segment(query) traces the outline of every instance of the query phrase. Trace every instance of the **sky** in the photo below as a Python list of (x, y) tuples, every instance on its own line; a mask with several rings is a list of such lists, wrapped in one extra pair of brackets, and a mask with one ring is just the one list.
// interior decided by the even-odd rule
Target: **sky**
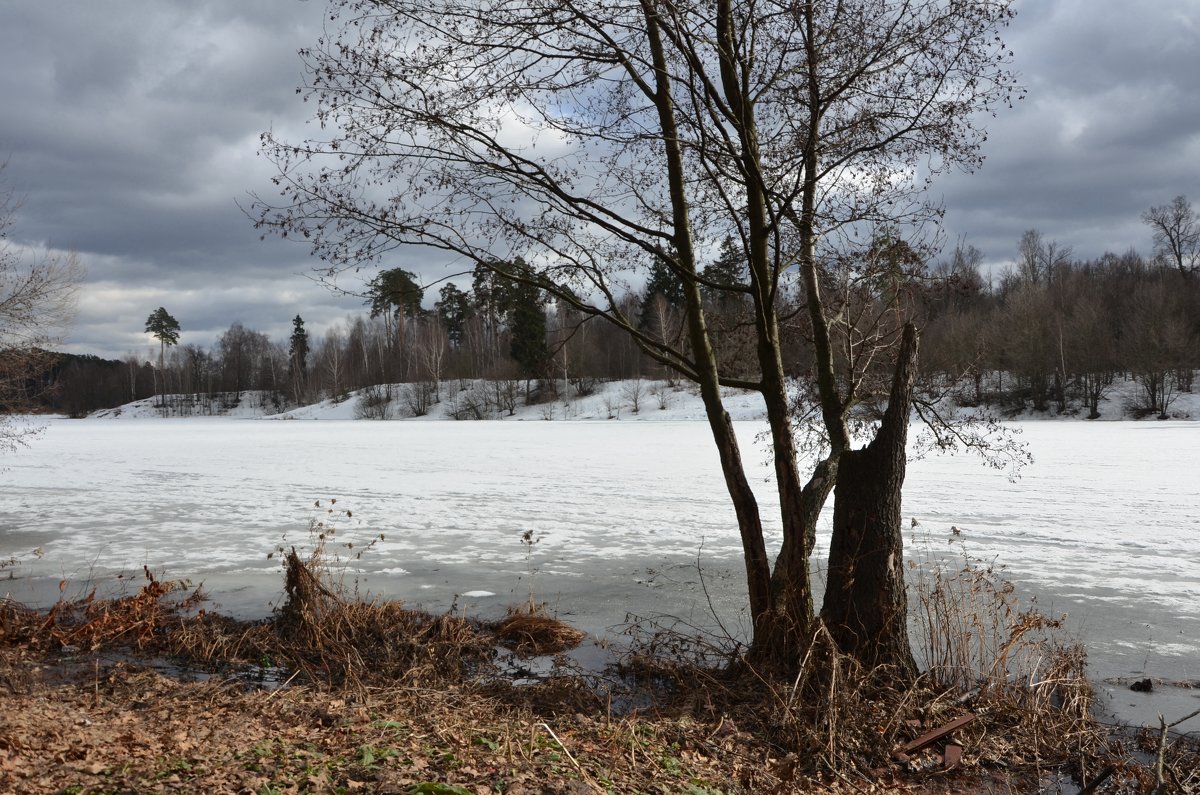
[[(314, 335), (363, 309), (362, 298), (332, 293), (313, 280), (313, 262), (302, 244), (260, 236), (242, 210), (253, 193), (274, 197), (271, 165), (258, 155), (260, 133), (270, 129), (299, 140), (314, 109), (295, 91), (305, 80), (297, 49), (314, 43), (322, 31), (324, 0), (0, 0), (0, 163), (0, 189), (12, 190), (22, 201), (9, 241), (40, 253), (75, 252), (87, 271), (75, 324), (62, 349), (117, 358), (130, 352), (150, 358), (154, 342), (143, 330), (148, 314), (163, 305), (183, 326), (180, 342), (208, 346), (235, 321), (284, 341), (298, 313)], [(1028, 95), (1017, 107), (989, 120), (984, 167), (975, 174), (943, 177), (932, 189), (946, 207), (945, 238), (969, 242), (984, 252), (987, 270), (997, 276), (1015, 257), (1018, 239), (1030, 227), (1085, 258), (1135, 248), (1148, 256), (1152, 232), (1138, 218), (1143, 211), (1183, 193), (1200, 208), (1200, 0), (1018, 0), (1018, 17), (1005, 35)], [(432, 259), (405, 263), (430, 281), (442, 275), (444, 265)]]

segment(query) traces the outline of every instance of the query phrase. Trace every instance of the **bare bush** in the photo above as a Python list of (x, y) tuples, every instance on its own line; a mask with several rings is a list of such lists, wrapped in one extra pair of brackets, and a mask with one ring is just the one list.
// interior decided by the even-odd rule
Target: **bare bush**
[(606, 389), (603, 396), (603, 405), (606, 411), (606, 418), (611, 420), (619, 418), (620, 406), (620, 400), (612, 391)]
[(435, 383), (428, 381), (419, 381), (403, 385), (402, 391), (404, 401), (412, 416), (418, 417), (427, 415), (435, 402), (437, 390)]
[(574, 389), (575, 397), (585, 397), (590, 396), (595, 393), (599, 383), (599, 379), (592, 376), (577, 376), (569, 379), (570, 386)]
[(491, 398), (487, 384), (483, 382), (475, 382), (469, 386), (459, 390), (450, 397), (447, 412), (449, 416), (456, 420), (480, 420), (491, 419), (495, 417), (497, 409)]
[(499, 410), (510, 416), (514, 416), (521, 389), (521, 382), (514, 378), (497, 378), (491, 382), (495, 403)]
[(659, 410), (667, 410), (671, 405), (673, 396), (674, 388), (669, 381), (658, 381), (654, 382), (650, 389), (650, 394), (656, 398)]
[(7, 236), (20, 204), (9, 190), (0, 193), (0, 402), (7, 414), (0, 417), (0, 451), (21, 445), (37, 430), (36, 426), (18, 425), (8, 415), (28, 410), (40, 393), (49, 387), (50, 381), (46, 376), (57, 357), (46, 350), (61, 341), (74, 318), (78, 288), (83, 278), (83, 271), (76, 254), (31, 250), (12, 243)]
[(636, 415), (640, 412), (641, 403), (645, 396), (645, 382), (639, 377), (625, 381), (622, 386), (621, 391), (621, 395), (628, 404), (632, 413)]
[(394, 396), (392, 384), (369, 386), (360, 391), (354, 410), (355, 419), (386, 420), (392, 419), (394, 415), (393, 400)]

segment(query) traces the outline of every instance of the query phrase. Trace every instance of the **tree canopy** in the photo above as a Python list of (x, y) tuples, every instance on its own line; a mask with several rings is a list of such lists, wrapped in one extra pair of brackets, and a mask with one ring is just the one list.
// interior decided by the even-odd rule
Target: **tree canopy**
[(145, 332), (150, 334), (164, 346), (172, 346), (178, 343), (180, 332), (180, 323), (161, 306), (150, 314), (145, 325)]
[(397, 318), (406, 317), (411, 318), (420, 314), (422, 310), (421, 306), (424, 296), (424, 290), (417, 282), (415, 274), (399, 267), (382, 271), (368, 283), (367, 301), (372, 317), (389, 314)]

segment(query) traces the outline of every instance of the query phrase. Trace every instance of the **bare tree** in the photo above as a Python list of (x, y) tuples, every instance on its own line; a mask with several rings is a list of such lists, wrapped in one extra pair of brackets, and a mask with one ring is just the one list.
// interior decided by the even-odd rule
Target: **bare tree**
[(448, 351), (448, 336), (438, 316), (432, 313), (422, 318), (417, 324), (413, 344), (414, 353), (421, 366), (420, 380), (426, 381), (433, 386), (433, 403), (441, 401), (441, 386), (446, 355)]
[(347, 372), (346, 336), (340, 324), (329, 327), (313, 354), (314, 368), (320, 375), (325, 397), (336, 402), (343, 400), (348, 395)]
[(1076, 379), (1081, 398), (1088, 411), (1087, 419), (1096, 419), (1100, 417), (1100, 402), (1111, 392), (1114, 381), (1114, 372), (1117, 368), (1117, 351), (1116, 326), (1105, 313), (1099, 293), (1094, 284), (1084, 282), (1078, 288), (1068, 329), (1067, 344), (1072, 360), (1078, 363)]
[(1175, 197), (1170, 204), (1152, 207), (1141, 215), (1142, 221), (1152, 228), (1156, 256), (1176, 267), (1182, 274), (1196, 270), (1200, 261), (1200, 219), (1184, 195)]
[[(742, 537), (756, 659), (797, 666), (814, 618), (808, 563), (820, 510), (836, 482), (842, 507), (860, 493), (871, 520), (859, 541), (874, 550), (870, 558), (847, 546), (841, 588), (826, 599), (824, 615), (847, 650), (869, 661), (913, 667), (905, 635), (898, 510), (904, 441), (917, 332), (897, 326), (875, 338), (892, 349), (896, 383), (875, 451), (842, 476), (838, 465), (852, 450), (848, 418), (860, 397), (857, 377), (836, 369), (831, 326), (840, 308), (825, 304), (826, 263), (850, 256), (864, 224), (918, 225), (937, 214), (923, 199), (924, 175), (980, 163), (981, 113), (1013, 95), (1007, 52), (996, 34), (1013, 16), (1009, 1), (859, 0), (830, 4), (566, 0), (555, 4), (478, 4), (469, 0), (333, 0), (330, 35), (304, 52), (317, 118), (331, 137), (294, 142), (263, 136), (264, 153), (275, 161), (284, 202), (256, 204), (260, 226), (308, 241), (333, 274), (414, 243), (491, 270), (522, 256), (529, 268), (501, 275), (547, 291), (584, 314), (605, 318), (635, 340), (646, 355), (698, 384)], [(791, 426), (778, 297), (785, 271), (799, 272), (815, 350), (814, 377), (826, 452), (811, 472), (802, 471)], [(783, 530), (782, 549), (773, 567), (767, 555), (762, 520), (721, 395), (722, 385), (757, 390), (766, 403)], [(683, 345), (645, 331), (624, 303), (637, 263), (662, 263), (682, 285)], [(750, 304), (755, 358), (750, 376), (731, 373), (718, 361), (702, 298), (724, 290)], [(702, 266), (728, 237), (746, 267), (746, 280), (728, 284), (705, 279)]]
[(1181, 385), (1177, 374), (1181, 369), (1192, 370), (1189, 357), (1196, 349), (1196, 336), (1189, 332), (1186, 312), (1181, 300), (1180, 291), (1164, 280), (1139, 284), (1133, 292), (1123, 324), (1122, 345), (1126, 357), (1143, 392), (1143, 400), (1136, 408), (1161, 419), (1169, 419), (1171, 405), (1177, 398)]
[(78, 287), (83, 278), (83, 269), (75, 255), (27, 249), (11, 241), (8, 236), (20, 205), (11, 190), (0, 191), (0, 404), (8, 414), (0, 415), (0, 451), (13, 449), (37, 431), (36, 427), (17, 425), (10, 415), (30, 408), (37, 393), (50, 385), (46, 374), (57, 358), (47, 349), (60, 341), (74, 319)]
[(1035, 229), (1030, 229), (1024, 233), (1018, 245), (1018, 270), (1022, 278), (1029, 283), (1038, 284), (1043, 283), (1051, 279), (1055, 271), (1070, 262), (1072, 251), (1070, 247), (1061, 245), (1055, 241), (1045, 241), (1041, 233)]
[(223, 380), (222, 386), (225, 391), (234, 393), (233, 402), (241, 401), (243, 391), (250, 389), (262, 389), (269, 383), (271, 344), (266, 334), (248, 329), (240, 322), (234, 322), (217, 340), (216, 349)]

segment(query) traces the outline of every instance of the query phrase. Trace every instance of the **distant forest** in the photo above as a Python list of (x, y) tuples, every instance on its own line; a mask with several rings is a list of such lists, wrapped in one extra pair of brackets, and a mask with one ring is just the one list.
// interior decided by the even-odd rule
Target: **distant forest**
[[(564, 304), (550, 302), (522, 261), (505, 265), (514, 281), (479, 267), (468, 291), (446, 282), (431, 303), (411, 272), (385, 269), (370, 283), (365, 312), (310, 340), (301, 315), (294, 318), (291, 339), (276, 341), (238, 322), (225, 331), (212, 349), (164, 340), (161, 365), (130, 354), (122, 361), (63, 354), (28, 386), (38, 409), (76, 416), (155, 395), (178, 396), (161, 402), (164, 413), (204, 415), (238, 403), (247, 391), (279, 410), (363, 390), (363, 417), (394, 403), (396, 413), (423, 414), (442, 397), (444, 381), (480, 383), (465, 416), (494, 416), (517, 404), (587, 395), (600, 380), (671, 377), (624, 333), (600, 319), (585, 319)], [(858, 344), (885, 325), (878, 317), (899, 311), (918, 320), (923, 330), (921, 387), (928, 396), (949, 393), (961, 405), (989, 405), (1004, 411), (1028, 410), (1098, 416), (1102, 401), (1119, 379), (1137, 381), (1136, 414), (1166, 417), (1177, 394), (1191, 391), (1200, 360), (1200, 273), (1193, 264), (1158, 256), (1149, 261), (1133, 250), (1083, 261), (1032, 229), (1019, 240), (1017, 264), (990, 284), (980, 273), (983, 253), (965, 244), (930, 265), (902, 241), (884, 241), (875, 252), (893, 267), (872, 268), (872, 284), (857, 284), (854, 268), (831, 267), (827, 290), (843, 305), (840, 348), (849, 362)], [(620, 309), (652, 337), (682, 339), (685, 330), (681, 287), (665, 268), (653, 267), (644, 290), (623, 296)], [(704, 311), (717, 334), (723, 373), (754, 375), (750, 305), (725, 290), (713, 290)], [(795, 294), (778, 297), (788, 314), (785, 365), (802, 389), (810, 372), (807, 316)], [(734, 244), (729, 241), (701, 276), (714, 284), (734, 284), (745, 277)]]

